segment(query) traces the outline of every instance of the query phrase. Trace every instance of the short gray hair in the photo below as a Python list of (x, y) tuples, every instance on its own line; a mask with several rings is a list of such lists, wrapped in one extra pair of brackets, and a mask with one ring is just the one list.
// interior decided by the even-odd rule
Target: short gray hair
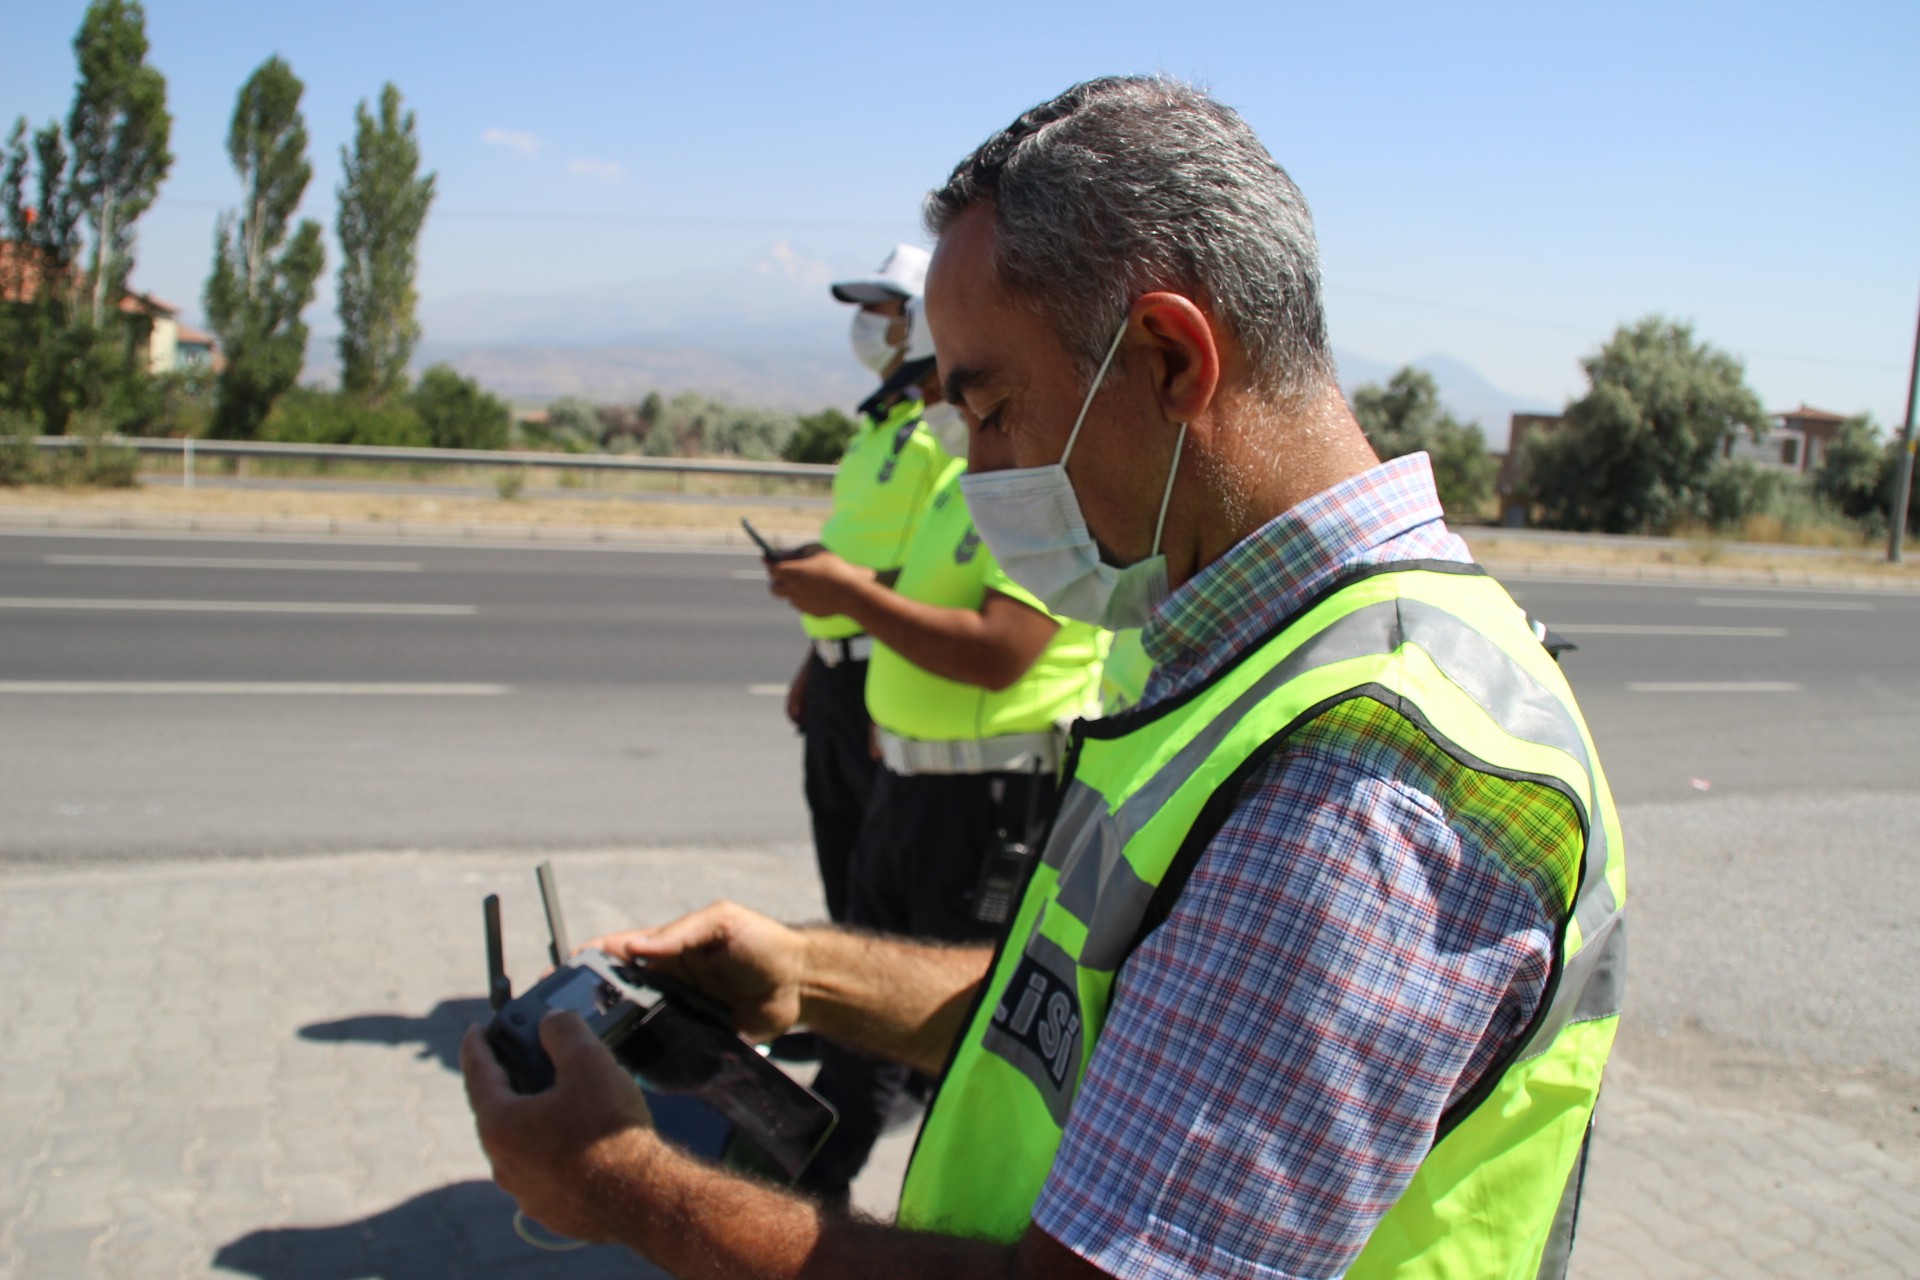
[(1301, 192), (1237, 113), (1191, 86), (1163, 77), (1107, 77), (1079, 84), (1026, 112), (967, 156), (925, 203), (929, 231), (940, 236), (967, 208), (984, 201), (994, 207), (996, 264), (1003, 286), (1047, 315), (1088, 375), (1099, 363), (1134, 299), (1158, 288), (1181, 292), (1205, 305), (1246, 350), (1261, 390), (1289, 399), (1304, 398), (1336, 380), (1323, 311), (1317, 245), (1307, 204)]

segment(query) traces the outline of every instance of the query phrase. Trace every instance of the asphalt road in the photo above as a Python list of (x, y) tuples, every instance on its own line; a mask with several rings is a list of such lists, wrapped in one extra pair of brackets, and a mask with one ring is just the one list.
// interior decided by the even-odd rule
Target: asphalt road
[[(797, 750), (779, 695), (803, 651), (791, 612), (766, 595), (751, 556), (726, 553), (480, 548), (247, 539), (4, 536), (0, 550), (0, 857), (68, 860), (397, 848), (584, 848), (671, 844), (775, 844), (807, 840)], [(120, 692), (130, 682), (185, 686), (178, 692)]]
[[(96, 861), (361, 850), (770, 846), (808, 857), (797, 748), (779, 696), (802, 651), (797, 626), (745, 554), (287, 539), (0, 533), (0, 860)], [(1908, 873), (1920, 825), (1920, 677), (1909, 657), (1920, 628), (1920, 595), (1525, 580), (1510, 584), (1528, 608), (1581, 646), (1564, 663), (1587, 712), (1627, 821), (1634, 904), (1634, 1034), (1722, 1055), (1737, 1042), (1780, 1064), (1895, 1072), (1909, 1093), (1920, 1050), (1920, 942), (1920, 880)]]

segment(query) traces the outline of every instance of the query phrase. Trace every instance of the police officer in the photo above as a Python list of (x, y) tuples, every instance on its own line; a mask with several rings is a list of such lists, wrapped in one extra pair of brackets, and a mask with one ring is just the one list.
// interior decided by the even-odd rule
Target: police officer
[[(864, 691), (872, 642), (858, 620), (841, 614), (801, 614), (809, 649), (789, 688), (788, 714), (804, 736), (804, 783), (818, 862), (830, 917), (837, 922), (846, 919), (848, 861), (869, 799), (874, 769)], [(868, 399), (834, 477), (832, 508), (819, 542), (835, 556), (888, 582), (899, 569), (913, 523), (950, 457), (921, 425), (921, 402), (904, 388)], [(850, 339), (856, 358), (880, 378), (896, 372), (906, 353), (909, 329), (905, 307), (921, 290), (930, 254), (924, 249), (904, 243), (895, 247), (873, 274), (832, 284), (833, 297), (854, 306)]]
[[(829, 553), (772, 565), (772, 590), (810, 615), (851, 616), (875, 641), (865, 689), (880, 764), (849, 874), (850, 925), (954, 943), (997, 937), (1024, 878), (1026, 856), (1051, 805), (1065, 723), (1093, 709), (1107, 633), (1085, 623), (1059, 619), (1004, 573), (974, 528), (959, 487), (966, 462), (956, 457), (943, 471), (909, 542), (891, 589), (870, 572)], [(817, 1089), (837, 1107), (841, 1124), (807, 1173), (806, 1186), (829, 1199), (842, 1197), (908, 1082), (907, 1068), (866, 1058), (823, 1041)], [(964, 420), (942, 401), (937, 360), (924, 354), (926, 326), (915, 300), (906, 307), (912, 324), (910, 358), (882, 388), (924, 402), (926, 420), (951, 448), (964, 453)]]

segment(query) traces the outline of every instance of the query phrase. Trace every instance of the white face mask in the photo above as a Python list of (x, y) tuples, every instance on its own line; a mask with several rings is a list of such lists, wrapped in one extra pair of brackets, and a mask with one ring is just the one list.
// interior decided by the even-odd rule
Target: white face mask
[(925, 407), (922, 415), (924, 423), (947, 453), (956, 458), (964, 459), (968, 456), (969, 444), (969, 430), (964, 417), (954, 405), (945, 402)]
[(898, 352), (898, 348), (888, 341), (887, 334), (894, 322), (893, 318), (860, 308), (853, 315), (851, 329), (851, 346), (856, 359), (860, 364), (876, 374), (884, 374)]
[(1187, 427), (1182, 423), (1156, 524), (1150, 557), (1121, 569), (1104, 563), (1085, 521), (1066, 470), (1067, 459), (1127, 329), (1123, 322), (1090, 388), (1059, 462), (1051, 465), (963, 475), (961, 485), (975, 527), (1011, 578), (1035, 594), (1054, 614), (1116, 630), (1143, 626), (1169, 593), (1165, 559), (1159, 544)]

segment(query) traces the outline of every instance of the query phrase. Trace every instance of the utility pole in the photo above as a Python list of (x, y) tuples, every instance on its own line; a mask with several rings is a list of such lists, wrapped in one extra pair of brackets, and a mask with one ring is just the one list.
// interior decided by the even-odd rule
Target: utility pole
[(1920, 321), (1917, 321), (1915, 343), (1904, 429), (1896, 462), (1896, 491), (1890, 515), (1891, 526), (1888, 556), (1889, 563), (1901, 564), (1905, 529), (1910, 502), (1916, 445), (1916, 395), (1920, 395)]

